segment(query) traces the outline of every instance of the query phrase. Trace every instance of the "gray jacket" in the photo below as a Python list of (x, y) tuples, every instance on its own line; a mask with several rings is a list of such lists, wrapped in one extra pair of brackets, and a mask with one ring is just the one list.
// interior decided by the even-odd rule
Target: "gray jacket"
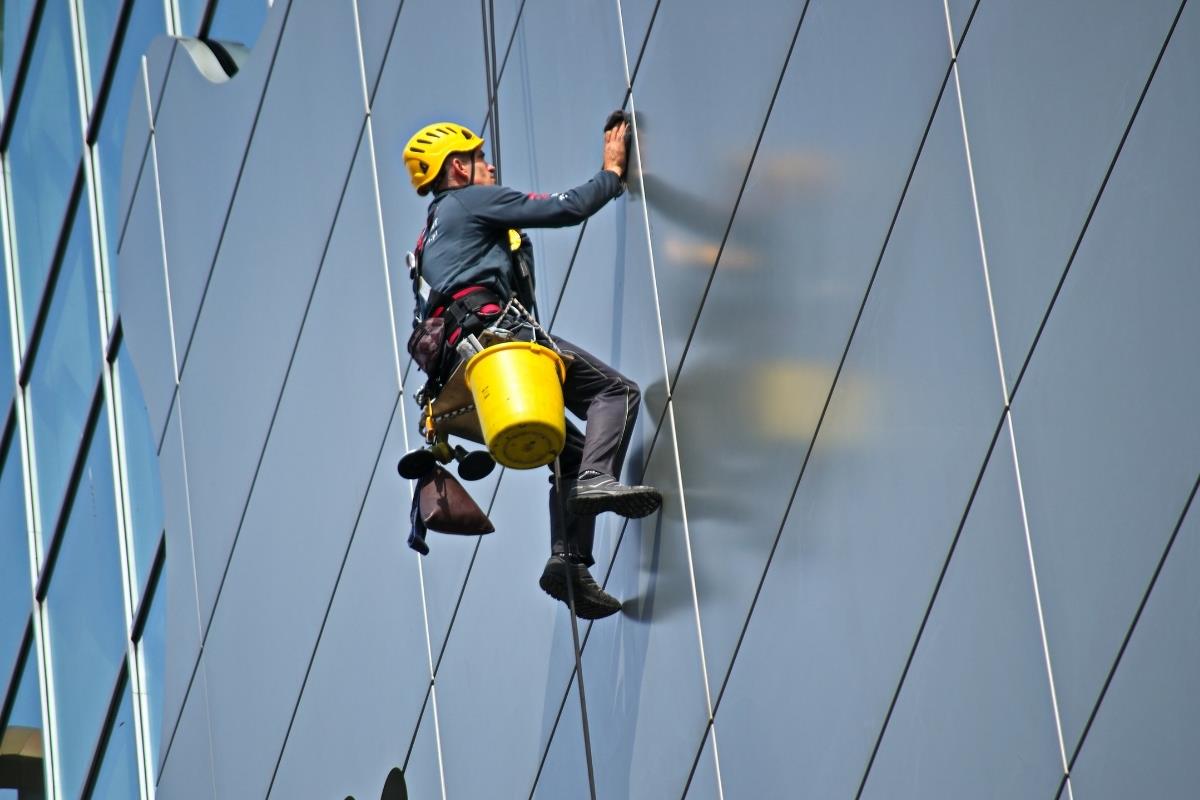
[[(620, 179), (612, 172), (602, 170), (585, 183), (566, 192), (548, 195), (527, 194), (501, 186), (472, 185), (438, 193), (431, 202), (426, 226), (418, 240), (417, 247), (421, 275), (437, 294), (445, 296), (468, 286), (485, 286), (505, 299), (518, 293), (520, 287), (510, 254), (508, 233), (509, 229), (560, 227), (577, 225), (624, 191)], [(532, 256), (528, 239), (524, 239), (522, 251), (532, 269)], [(432, 309), (422, 308), (419, 315), (424, 318)]]

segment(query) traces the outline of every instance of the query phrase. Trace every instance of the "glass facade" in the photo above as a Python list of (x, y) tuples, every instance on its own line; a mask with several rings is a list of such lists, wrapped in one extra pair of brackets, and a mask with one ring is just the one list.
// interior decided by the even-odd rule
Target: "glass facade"
[(0, 686), (0, 797), (95, 798), (153, 798), (164, 700), (165, 602), (150, 599), (166, 595), (163, 509), (157, 460), (162, 430), (152, 430), (147, 406), (123, 341), (116, 296), (118, 253), (122, 228), (121, 185), (131, 107), (146, 109), (145, 54), (155, 39), (167, 35), (219, 38), (252, 46), (272, 4), (267, 0), (2, 0), (0, 6), (0, 142), (3, 173), (0, 193)]
[[(405, 779), (411, 798), (1027, 797), (1048, 800), (1185, 796), (1195, 784), (1194, 731), (1199, 726), (1200, 430), (1196, 425), (1200, 227), (1186, 198), (1200, 182), (1200, 6), (1183, 2), (805, 0), (735, 4), (720, 0), (3, 0), (3, 270), (0, 340), (0, 795), (16, 786), (59, 798), (377, 798)], [(403, 260), (426, 216), (400, 158), (405, 139), (421, 125), (450, 118), (482, 132), (502, 183), (537, 194), (567, 190), (595, 173), (603, 118), (617, 106), (635, 114), (628, 192), (578, 227), (532, 231), (541, 321), (639, 382), (645, 397), (623, 477), (662, 489), (662, 510), (644, 519), (597, 518), (594, 577), (624, 601), (622, 614), (588, 625), (537, 587), (548, 536), (545, 472), (500, 470), (467, 488), (497, 526), (488, 537), (430, 535), (425, 558), (404, 547), (412, 491), (393, 466), (420, 438), (412, 395), (422, 382), (403, 352), (412, 302)]]

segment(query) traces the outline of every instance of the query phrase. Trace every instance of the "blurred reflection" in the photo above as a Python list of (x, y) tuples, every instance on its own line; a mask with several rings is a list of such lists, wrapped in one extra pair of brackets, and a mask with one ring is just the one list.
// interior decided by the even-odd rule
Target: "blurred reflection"
[(58, 557), (53, 568), (46, 602), (56, 704), (58, 770), (66, 797), (75, 797), (81, 788), (108, 706), (125, 650), (125, 613), (122, 594), (111, 454), (106, 413), (101, 410), (81, 479), (72, 502)]
[(25, 336), (30, 332), (62, 223), (82, 147), (81, 125), (78, 104), (63, 99), (76, 97), (76, 75), (71, 41), (72, 35), (67, 2), (46, 3), (8, 146), (5, 164), (9, 173), (13, 222)]
[(89, 217), (85, 201), (76, 212), (71, 235), (41, 339), (37, 349), (29, 385), (30, 412), (43, 544), (47, 546), (57, 520), (71, 468), (75, 461), (86, 416), (92, 400), (100, 370), (99, 324)]
[(151, 763), (156, 771), (158, 767), (163, 713), (165, 685), (165, 620), (167, 603), (163, 583), (168, 577), (163, 571), (153, 596), (143, 601), (152, 603), (148, 612), (141, 639), (138, 644), (141, 661), (149, 715), (148, 734), (150, 745)]
[(98, 157), (97, 171), (101, 187), (100, 195), (104, 222), (104, 238), (111, 286), (107, 287), (113, 295), (112, 306), (116, 309), (116, 259), (119, 236), (117, 226), (125, 209), (119, 207), (122, 159), (131, 102), (135, 91), (142, 87), (139, 81), (141, 58), (153, 38), (165, 32), (165, 21), (163, 5), (159, 0), (134, 0), (111, 85), (109, 97), (95, 146)]
[(122, 689), (123, 700), (111, 727), (102, 757), (102, 763), (93, 788), (89, 795), (93, 798), (138, 798), (138, 779), (133, 709), (129, 687)]
[(44, 783), (43, 728), (36, 664), (31, 648), (20, 673), (19, 685), (7, 723), (0, 735), (0, 797), (13, 800), (41, 800), (45, 795)]
[(0, 705), (2, 705), (32, 607), (33, 595), (28, 544), (28, 530), (25, 522), (23, 486), (19, 448), (14, 440), (9, 442), (6, 456), (0, 442)]
[(86, 45), (90, 83), (88, 96), (93, 103), (99, 90), (113, 37), (119, 9), (123, 0), (88, 0), (80, 5), (86, 37)]
[(120, 395), (120, 407), (125, 450), (123, 459), (128, 481), (128, 498), (133, 536), (135, 568), (138, 592), (145, 585), (163, 527), (163, 506), (157, 455), (156, 439), (150, 425), (149, 416), (136, 373), (126, 348), (122, 347), (118, 356), (116, 372)]
[(35, 4), (35, 0), (4, 0), (0, 6), (0, 75), (3, 79), (3, 98), (6, 102), (10, 94), (31, 12)]

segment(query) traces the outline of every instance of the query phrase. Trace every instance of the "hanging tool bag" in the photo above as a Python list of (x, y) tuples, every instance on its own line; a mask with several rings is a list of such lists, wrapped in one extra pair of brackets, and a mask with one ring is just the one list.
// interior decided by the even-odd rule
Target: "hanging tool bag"
[(498, 318), (504, 309), (504, 300), (493, 292), (483, 287), (474, 286), (461, 290), (438, 304), (427, 318), (416, 324), (407, 344), (408, 351), (422, 371), (431, 378), (441, 378), (447, 366), (447, 346), (453, 347), (462, 335), (478, 333)]

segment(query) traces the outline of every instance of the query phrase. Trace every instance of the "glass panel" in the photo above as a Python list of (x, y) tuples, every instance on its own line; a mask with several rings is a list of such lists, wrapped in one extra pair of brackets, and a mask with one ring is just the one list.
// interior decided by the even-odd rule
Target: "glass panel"
[(221, 0), (217, 6), (208, 35), (211, 39), (236, 42), (249, 47), (253, 47), (263, 27), (268, 9), (267, 0)]
[(982, 785), (992, 797), (1052, 798), (1062, 773), (1049, 685), (1044, 658), (1008, 427), (1001, 432), (926, 623), (868, 777), (862, 796), (869, 798), (945, 798), (974, 796)]
[(738, 646), (717, 716), (723, 787), (729, 797), (785, 796), (799, 774), (812, 797), (851, 797), (859, 783), (1001, 415), (1002, 402), (955, 92), (944, 93), (851, 345), (741, 642), (729, 631), (730, 615), (720, 604), (738, 601), (718, 575), (740, 570), (742, 540), (753, 534), (732, 521), (721, 552), (710, 537), (707, 557), (695, 561), (708, 668), (718, 682)]
[[(589, 796), (588, 772), (582, 732), (581, 705), (576, 681), (572, 680), (570, 688), (557, 721), (557, 729), (554, 737), (549, 744), (532, 796), (533, 800), (559, 800), (563, 798), (579, 798)], [(550, 695), (545, 713), (550, 714), (557, 712), (559, 706)]]
[(0, 10), (0, 50), (0, 74), (3, 78), (4, 100), (7, 101), (8, 89), (12, 82), (21, 53), (23, 43), (31, 12), (36, 0), (3, 0)]
[(4, 756), (0, 761), (0, 798), (7, 800), (23, 800), (27, 798), (40, 798), (44, 797), (43, 724), (36, 663), (32, 648), (24, 662), (12, 710), (4, 729), (0, 734), (0, 751)]
[[(381, 777), (398, 764), (395, 742), (407, 739), (417, 724), (428, 689), (428, 673), (424, 618), (418, 610), (422, 601), (416, 555), (397, 538), (397, 521), (406, 518), (409, 496), (407, 482), (398, 483), (391, 458), (385, 458), (378, 463), (355, 533), (353, 541), (279, 765), (271, 795), (282, 798), (350, 796), (373, 799), (380, 796)], [(404, 451), (404, 425), (397, 409), (383, 447), (385, 455)], [(431, 544), (432, 555), (425, 566), (443, 556), (442, 541), (467, 537), (441, 536)], [(389, 586), (389, 602), (379, 603), (379, 587)], [(387, 635), (363, 635), (363, 630), (383, 632)], [(347, 686), (359, 687), (353, 692), (344, 691)]]
[(1196, 299), (1200, 294), (1200, 233), (1193, 202), (1200, 179), (1200, 154), (1194, 144), (1200, 137), (1200, 9), (1190, 5), (1184, 12), (1127, 139), (1016, 394), (1013, 415), (1026, 507), (1066, 749), (1071, 754), (1088, 724), (1088, 719), (1197, 478), (1200, 430), (1194, 419), (1200, 393), (1195, 344), (1200, 338)]
[(30, 332), (63, 220), (82, 147), (82, 129), (78, 110), (71, 30), (67, 2), (46, 3), (35, 49), (9, 143), (6, 162), (11, 189), (11, 201), (25, 336)]
[(1111, 161), (1180, 3), (1176, 0), (1144, 0), (1140, 2), (1081, 0), (1047, 3), (1036, 0), (1012, 0), (1008, 2), (982, 2), (964, 40), (959, 64), (964, 109), (1000, 344), (1010, 389), (1024, 362)]
[(193, 37), (198, 36), (200, 23), (209, 0), (177, 0), (178, 12), (180, 24), (179, 35)]
[(133, 709), (130, 690), (127, 684), (123, 689), (121, 705), (115, 718), (102, 756), (103, 760), (94, 786), (89, 796), (98, 800), (118, 800), (124, 798), (137, 798), (139, 790)]
[(122, 45), (102, 122), (95, 146), (98, 157), (98, 168), (110, 289), (113, 297), (112, 304), (116, 309), (116, 294), (115, 267), (119, 236), (118, 226), (123, 209), (118, 206), (122, 171), (122, 160), (131, 99), (135, 91), (143, 91), (140, 75), (141, 57), (154, 37), (165, 32), (164, 6), (161, 0), (135, 0)]
[(73, 500), (60, 551), (54, 566), (46, 601), (54, 676), (60, 776), (65, 797), (78, 796), (111, 696), (113, 683), (125, 651), (125, 615), (121, 592), (121, 577), (107, 416), (102, 410), (93, 436), (86, 464)]
[(58, 517), (68, 477), (76, 458), (85, 419), (96, 387), (101, 361), (97, 299), (95, 288), (90, 225), (86, 208), (79, 208), (43, 334), (38, 346), (28, 389), (40, 512), (40, 531), (46, 545)]
[[(624, 602), (623, 614), (592, 624), (582, 656), (597, 793), (600, 798), (639, 800), (681, 796), (707, 722), (706, 688), (692, 594), (683, 508), (678, 493), (679, 478), (669, 429), (661, 431), (648, 460), (644, 481), (659, 488), (665, 497), (660, 513), (627, 523), (606, 581), (607, 591)], [(604, 569), (598, 565), (592, 571), (598, 582), (604, 582)], [(570, 641), (565, 658), (571, 659)]]
[(124, 463), (131, 520), (137, 593), (145, 585), (163, 527), (163, 506), (157, 455), (156, 439), (150, 425), (148, 413), (133, 366), (126, 349), (122, 347), (117, 360), (117, 382), (119, 386), (124, 446)]
[(1200, 607), (1195, 590), (1200, 573), (1200, 506), (1194, 504), (1176, 539), (1072, 769), (1072, 781), (1078, 797), (1114, 799), (1153, 795), (1160, 797), (1186, 797), (1194, 793), (1199, 779), (1196, 757), (1196, 722), (1200, 717)]
[(26, 525), (20, 452), (15, 436), (6, 453), (0, 452), (0, 704), (2, 704), (32, 607), (32, 590), (28, 544), (28, 529)]
[(87, 0), (78, 4), (84, 13), (84, 26), (86, 30), (86, 44), (88, 56), (88, 65), (90, 76), (90, 100), (94, 101), (99, 89), (113, 37), (118, 14), (123, 0)]
[(158, 587), (148, 600), (151, 604), (138, 646), (141, 659), (148, 715), (148, 734), (151, 756), (151, 764), (157, 766), (159, 757), (163, 718), (165, 655), (166, 646), (165, 635), (166, 604), (163, 583), (167, 578), (165, 571), (160, 577)]

